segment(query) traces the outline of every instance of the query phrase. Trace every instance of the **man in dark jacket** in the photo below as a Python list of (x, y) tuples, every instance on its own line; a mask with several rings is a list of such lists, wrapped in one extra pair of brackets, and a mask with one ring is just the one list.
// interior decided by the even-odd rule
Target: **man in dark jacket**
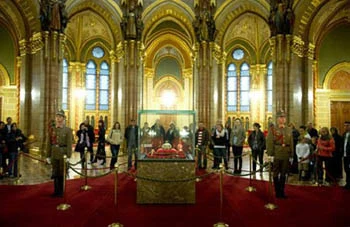
[(210, 139), (209, 134), (209, 133), (204, 126), (204, 124), (203, 122), (199, 122), (199, 127), (196, 132), (195, 135), (195, 144), (197, 151), (197, 167), (200, 169), (206, 169), (207, 167), (207, 162), (206, 149)]
[(128, 169), (129, 171), (132, 167), (132, 157), (133, 153), (135, 157), (134, 167), (135, 165), (135, 171), (137, 168), (137, 164), (138, 156), (137, 152), (138, 142), (138, 125), (137, 127), (136, 122), (133, 118), (130, 122), (130, 125), (126, 128), (125, 133), (125, 138), (127, 143), (128, 161)]

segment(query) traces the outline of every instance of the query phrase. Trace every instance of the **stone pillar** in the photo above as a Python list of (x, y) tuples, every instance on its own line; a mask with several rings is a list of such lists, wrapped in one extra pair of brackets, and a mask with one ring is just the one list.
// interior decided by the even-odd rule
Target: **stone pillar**
[(29, 49), (26, 40), (21, 40), (19, 43), (20, 55), (17, 60), (17, 66), (19, 70), (19, 107), (20, 105), (19, 114), (19, 123), (21, 130), (26, 134), (32, 133), (28, 130), (30, 129), (29, 112), (30, 114), (31, 92), (31, 74), (30, 70), (31, 70), (30, 64), (31, 58)]
[(273, 88), (274, 92), (273, 99), (273, 114), (280, 110), (287, 112), (287, 116), (289, 116), (291, 107), (290, 102), (290, 92), (293, 92), (291, 85), (290, 76), (290, 71), (291, 49), (291, 35), (284, 35), (280, 34), (275, 37), (272, 37), (270, 40), (272, 54), (273, 66)]
[(132, 119), (137, 119), (137, 114), (140, 103), (140, 92), (142, 91), (141, 86), (141, 81), (142, 77), (139, 75), (140, 71), (139, 69), (142, 65), (141, 60), (139, 57), (139, 52), (138, 43), (134, 40), (128, 40), (124, 42), (125, 58), (124, 64), (125, 78), (125, 83), (124, 90), (123, 94), (125, 95), (125, 110), (124, 117), (126, 125)]
[(211, 96), (215, 90), (215, 86), (209, 86), (215, 83), (210, 83), (211, 76), (210, 78), (210, 66), (208, 62), (207, 56), (209, 56), (210, 50), (206, 41), (203, 41), (199, 46), (198, 44), (199, 50), (198, 48), (197, 66), (196, 64), (198, 76), (196, 86), (196, 91), (197, 97), (196, 103), (197, 115), (199, 120), (204, 122), (208, 127), (211, 122), (210, 118), (212, 115), (212, 111), (210, 103), (212, 102)]
[(71, 91), (70, 108), (70, 126), (74, 129), (79, 129), (79, 125), (85, 120), (84, 116), (86, 92), (85, 94), (85, 64), (80, 62), (69, 62), (69, 77), (72, 78), (71, 81), (70, 85)]
[[(266, 75), (266, 65), (260, 64), (256, 64), (258, 65), (251, 65), (250, 71), (251, 77), (251, 93), (250, 91), (251, 97), (250, 96), (251, 104), (251, 123), (255, 122), (259, 122), (261, 123), (265, 121), (266, 103), (267, 98), (265, 93), (266, 89), (266, 85), (265, 81)], [(253, 127), (250, 124), (249, 127)]]

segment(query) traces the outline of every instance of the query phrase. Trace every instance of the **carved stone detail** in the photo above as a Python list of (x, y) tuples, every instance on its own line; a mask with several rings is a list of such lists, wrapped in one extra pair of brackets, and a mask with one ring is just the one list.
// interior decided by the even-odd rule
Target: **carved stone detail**
[(305, 49), (305, 43), (300, 37), (296, 36), (293, 37), (292, 48), (292, 52), (296, 54), (296, 55), (300, 57), (304, 57)]

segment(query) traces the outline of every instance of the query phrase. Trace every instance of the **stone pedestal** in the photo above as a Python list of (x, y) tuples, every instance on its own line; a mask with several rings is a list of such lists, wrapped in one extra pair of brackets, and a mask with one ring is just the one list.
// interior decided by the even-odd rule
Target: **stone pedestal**
[(138, 162), (137, 185), (137, 204), (195, 204), (195, 162), (191, 160), (143, 160)]

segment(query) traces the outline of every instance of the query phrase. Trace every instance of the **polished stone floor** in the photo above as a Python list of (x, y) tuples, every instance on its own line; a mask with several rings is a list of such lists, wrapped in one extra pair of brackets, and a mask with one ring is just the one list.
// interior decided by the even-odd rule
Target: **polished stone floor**
[[(6, 176), (0, 180), (0, 185), (25, 185), (38, 184), (50, 181), (51, 171), (51, 166), (45, 163), (45, 159), (40, 156), (37, 147), (30, 150), (29, 154), (23, 154), (19, 160), (20, 171), (21, 178), (13, 178)], [(225, 174), (236, 177), (251, 178), (252, 179), (269, 181), (269, 172), (266, 167), (262, 173), (258, 172), (250, 175), (249, 156), (246, 150), (243, 151), (243, 162), (242, 173), (239, 175), (234, 175), (232, 170), (233, 164), (233, 157), (229, 161), (230, 170), (227, 170)], [(87, 176), (92, 177), (97, 177), (106, 175), (111, 173), (109, 169), (110, 158), (107, 158), (107, 162), (102, 166), (100, 162), (93, 164), (87, 164)], [(82, 169), (80, 164), (75, 164), (80, 161), (80, 154), (75, 151), (69, 161), (71, 164), (69, 171), (68, 179), (75, 179), (83, 177), (86, 171)], [(288, 177), (288, 184), (299, 185), (309, 185), (318, 186), (314, 181), (301, 181), (298, 174), (290, 174)], [(126, 166), (127, 157), (122, 148), (119, 153), (118, 164), (118, 172), (127, 172), (127, 164)], [(211, 158), (209, 158), (208, 168), (204, 171), (200, 171), (199, 174), (216, 171), (211, 169), (212, 163)], [(110, 148), (106, 147), (107, 156), (111, 156)], [(342, 178), (338, 183), (340, 186), (344, 185), (344, 180)], [(136, 173), (135, 171), (131, 170), (131, 173)]]

